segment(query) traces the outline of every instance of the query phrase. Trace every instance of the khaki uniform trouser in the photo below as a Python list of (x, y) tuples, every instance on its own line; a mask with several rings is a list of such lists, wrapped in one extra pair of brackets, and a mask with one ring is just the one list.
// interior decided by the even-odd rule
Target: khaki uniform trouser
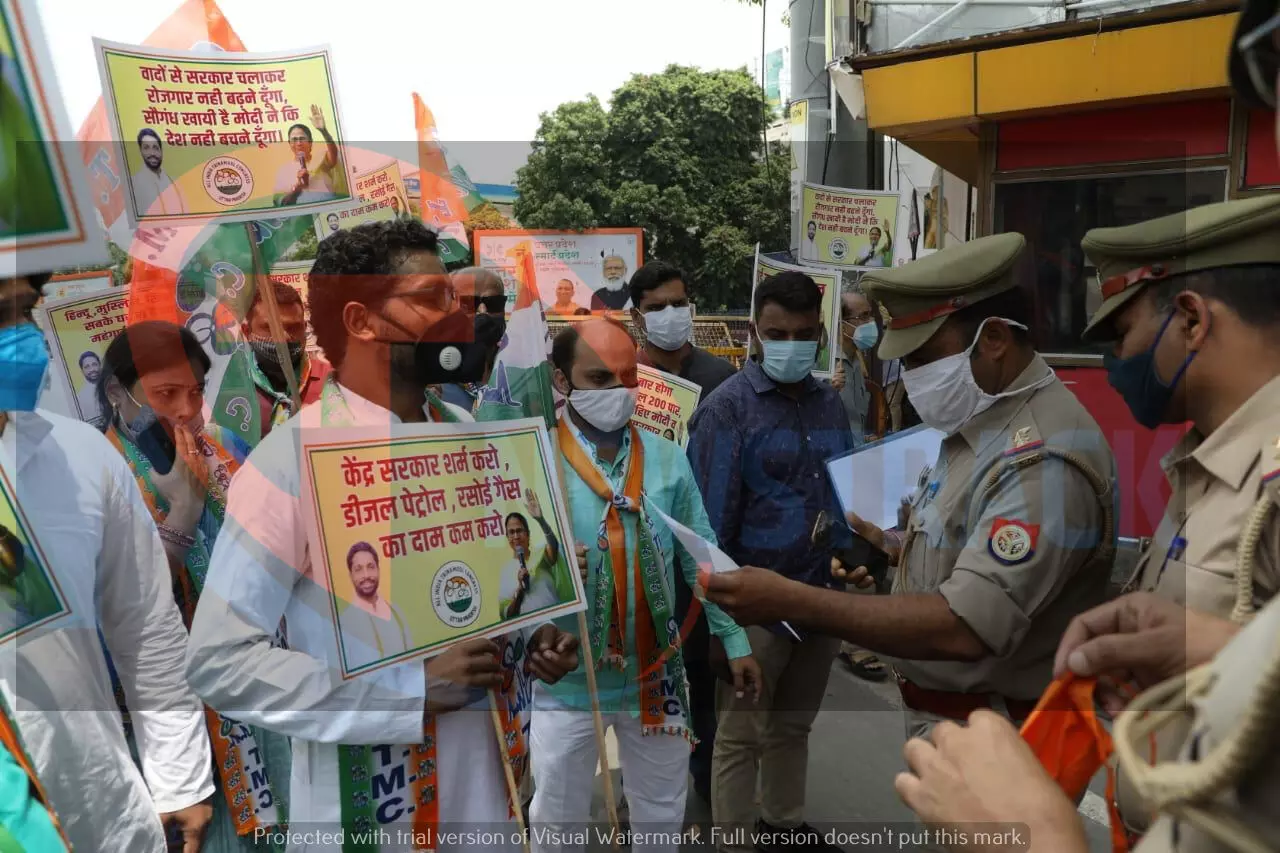
[(777, 827), (796, 827), (804, 821), (809, 733), (823, 698), (840, 641), (812, 634), (801, 643), (759, 627), (747, 628), (753, 656), (762, 668), (763, 682), (759, 704), (753, 705), (749, 696), (738, 701), (730, 684), (719, 683), (717, 702), (719, 718), (713, 761), (712, 800), (714, 822), (722, 829), (721, 839), (732, 838), (735, 829), (746, 827), (746, 847), (730, 846), (722, 841), (718, 848), (725, 853), (752, 852), (749, 836), (754, 823), (757, 780), (759, 776), (763, 820)]

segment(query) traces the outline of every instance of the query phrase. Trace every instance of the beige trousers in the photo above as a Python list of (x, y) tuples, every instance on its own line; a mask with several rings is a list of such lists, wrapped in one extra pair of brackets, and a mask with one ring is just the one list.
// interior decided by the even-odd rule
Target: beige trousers
[[(834, 638), (810, 635), (801, 643), (759, 627), (747, 628), (753, 655), (763, 671), (763, 681), (759, 705), (753, 705), (748, 697), (738, 700), (731, 686), (722, 682), (718, 686), (717, 704), (719, 719), (713, 759), (712, 797), (713, 819), (720, 830), (718, 848), (725, 853), (747, 853), (753, 850), (749, 840), (754, 823), (758, 776), (761, 789), (761, 815), (766, 822), (779, 827), (794, 827), (803, 823), (808, 753), (808, 736), (825, 693), (832, 663), (841, 643)], [(742, 847), (727, 842), (734, 839), (746, 842)], [(741, 838), (733, 831), (746, 828)]]

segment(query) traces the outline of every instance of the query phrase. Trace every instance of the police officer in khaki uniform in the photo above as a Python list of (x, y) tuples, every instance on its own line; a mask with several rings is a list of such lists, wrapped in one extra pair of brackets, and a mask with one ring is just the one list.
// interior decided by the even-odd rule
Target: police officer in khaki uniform
[[(1106, 361), (1110, 382), (1124, 398), (1138, 422), (1146, 427), (1191, 421), (1193, 427), (1161, 462), (1173, 492), (1152, 544), (1145, 550), (1129, 588), (1152, 592), (1200, 612), (1243, 622), (1280, 590), (1280, 518), (1267, 494), (1270, 459), (1280, 445), (1280, 195), (1208, 205), (1131, 227), (1094, 229), (1086, 234), (1082, 247), (1098, 270), (1104, 301), (1085, 331), (1086, 338), (1114, 342)], [(1123, 772), (1117, 786), (1117, 804), (1130, 835), (1140, 835), (1149, 825), (1150, 810)], [(1163, 728), (1156, 740), (1157, 755), (1171, 759), (1185, 739), (1189, 720)]]
[[(838, 637), (895, 659), (910, 735), (924, 734), (939, 719), (963, 720), (977, 708), (992, 708), (1017, 721), (1025, 718), (1050, 680), (1054, 650), (1071, 618), (1104, 600), (1114, 553), (1114, 459), (1094, 420), (1035, 351), (1026, 335), (1029, 310), (1025, 295), (1015, 287), (1015, 268), (1026, 243), (1020, 234), (1002, 234), (947, 248), (903, 267), (868, 272), (860, 283), (882, 307), (885, 330), (879, 353), (883, 359), (902, 358), (908, 398), (926, 424), (946, 433), (938, 462), (918, 494), (901, 544), (868, 522), (853, 520), (859, 534), (899, 559), (893, 596), (861, 596), (801, 587), (770, 572), (749, 569), (709, 578), (708, 596), (745, 625), (788, 620), (795, 626)], [(836, 577), (865, 583), (863, 569), (834, 564)]]

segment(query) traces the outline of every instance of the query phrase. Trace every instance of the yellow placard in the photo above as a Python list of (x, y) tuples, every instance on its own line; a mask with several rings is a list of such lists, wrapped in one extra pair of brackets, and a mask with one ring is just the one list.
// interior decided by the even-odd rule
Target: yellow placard
[(409, 204), (398, 163), (394, 161), (383, 167), (355, 175), (353, 179), (358, 202), (353, 205), (314, 216), (317, 239), (322, 240), (336, 231), (350, 229), (369, 222), (390, 220), (409, 212)]
[(17, 501), (17, 493), (4, 470), (0, 468), (0, 645), (68, 615), (71, 610), (57, 579)]
[(174, 52), (95, 40), (105, 100), (126, 172), (126, 210), (133, 223), (151, 224), (202, 221), (214, 217), (231, 221), (278, 217), (285, 207), (292, 216), (347, 204), (352, 198), (341, 148), (342, 136), (328, 50), (322, 49), (275, 54)]
[(384, 428), (306, 431), (303, 450), (312, 553), (318, 555), (327, 579), (344, 678), (397, 662), (438, 653), (467, 638), (501, 635), (583, 609), (584, 598), (572, 548), (571, 529), (553, 470), (551, 447), (544, 423), (535, 419), (491, 424), (438, 424)]
[(821, 341), (813, 375), (826, 378), (834, 373), (838, 341), (840, 317), (840, 303), (839, 298), (842, 282), (840, 270), (793, 265), (778, 261), (760, 253), (757, 245), (752, 297), (752, 320), (754, 321), (755, 288), (765, 279), (782, 272), (791, 271), (803, 273), (815, 281), (822, 293), (821, 314), (826, 334)]
[(838, 188), (806, 183), (803, 188), (801, 202), (801, 233), (799, 259), (802, 263), (843, 268), (880, 268), (893, 266), (893, 242), (895, 238), (899, 200), (899, 194)]
[(46, 331), (53, 362), (65, 382), (79, 418), (96, 426), (102, 426), (108, 413), (101, 407), (98, 387), (102, 358), (109, 344), (126, 327), (130, 290), (126, 287), (105, 290), (86, 295), (46, 301), (42, 306), (42, 328)]
[(646, 365), (642, 365), (637, 368), (639, 387), (636, 408), (632, 421), (637, 427), (651, 432), (685, 447), (688, 441), (688, 423), (700, 400), (701, 386)]

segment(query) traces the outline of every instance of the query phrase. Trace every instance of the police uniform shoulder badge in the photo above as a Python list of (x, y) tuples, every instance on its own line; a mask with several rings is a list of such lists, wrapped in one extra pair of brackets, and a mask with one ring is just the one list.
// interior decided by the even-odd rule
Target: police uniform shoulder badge
[(1262, 460), (1262, 486), (1265, 491), (1269, 489), (1276, 503), (1280, 504), (1280, 435), (1264, 449)]
[(996, 518), (992, 526), (988, 543), (988, 550), (995, 559), (1005, 565), (1015, 565), (1029, 560), (1035, 553), (1040, 525), (1031, 525), (1014, 519)]

